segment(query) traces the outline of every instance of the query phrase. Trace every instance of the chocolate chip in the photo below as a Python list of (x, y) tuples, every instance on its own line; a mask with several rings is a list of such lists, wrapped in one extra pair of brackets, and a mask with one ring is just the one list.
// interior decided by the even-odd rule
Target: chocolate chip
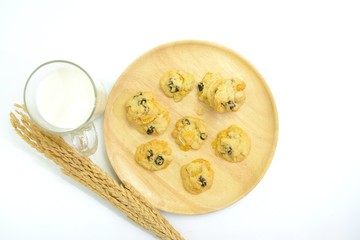
[(200, 138), (203, 140), (205, 140), (207, 137), (206, 133), (200, 133)]
[(173, 93), (179, 92), (179, 87), (178, 86), (174, 86), (170, 88), (170, 92)]
[(148, 103), (146, 102), (148, 101), (144, 98), (142, 98), (142, 100), (141, 98), (138, 102), (139, 107), (140, 105), (144, 107), (144, 112), (149, 112), (150, 108), (144, 104)]
[(233, 151), (232, 147), (228, 145), (226, 145), (225, 148), (226, 153), (229, 155), (231, 155)]
[(227, 103), (230, 109), (231, 110), (232, 110), (236, 107), (236, 103), (232, 101), (228, 101)]
[(160, 155), (155, 159), (155, 164), (161, 166), (164, 162), (164, 158)]
[(147, 159), (148, 161), (152, 160), (152, 158), (154, 154), (152, 150), (153, 149), (149, 149), (147, 152), (148, 154), (147, 155)]
[(141, 92), (137, 93), (139, 94), (133, 96), (133, 98), (136, 98), (144, 94)]
[(198, 85), (198, 89), (200, 92), (203, 91), (204, 85), (201, 81)]
[(207, 183), (206, 179), (202, 176), (200, 175), (199, 179), (198, 180), (200, 181), (201, 185), (201, 187), (205, 187), (207, 184)]
[(175, 93), (179, 91), (179, 86), (175, 85), (173, 81), (174, 80), (173, 78), (169, 78), (168, 82), (168, 86), (171, 93)]
[(230, 108), (228, 109), (232, 110), (236, 107), (236, 103), (230, 100), (228, 102), (222, 103), (220, 104), (226, 108)]
[(191, 124), (189, 119), (185, 118), (183, 119), (182, 120), (182, 124), (185, 125), (190, 125)]
[(148, 101), (144, 98), (142, 98), (142, 99), (138, 101), (138, 105), (143, 105)]
[(155, 127), (153, 126), (149, 126), (149, 127), (146, 132), (149, 136), (150, 135), (153, 134)]

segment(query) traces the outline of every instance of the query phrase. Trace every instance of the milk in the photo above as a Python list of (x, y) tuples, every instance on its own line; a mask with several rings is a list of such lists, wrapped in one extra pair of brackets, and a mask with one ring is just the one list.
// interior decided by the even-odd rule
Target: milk
[(38, 111), (44, 120), (55, 127), (67, 129), (74, 129), (85, 123), (90, 117), (94, 109), (96, 99), (94, 87), (88, 76), (82, 71), (80, 69), (63, 67), (54, 70), (44, 75), (40, 83), (36, 92), (36, 103)]

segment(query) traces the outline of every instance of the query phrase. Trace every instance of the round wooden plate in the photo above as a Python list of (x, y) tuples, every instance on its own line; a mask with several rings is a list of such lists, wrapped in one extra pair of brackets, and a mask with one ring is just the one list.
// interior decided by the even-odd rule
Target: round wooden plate
[[(252, 190), (263, 177), (271, 162), (276, 147), (278, 132), (278, 123), (276, 107), (272, 95), (263, 78), (246, 60), (231, 50), (213, 43), (197, 41), (180, 41), (167, 44), (154, 48), (137, 59), (124, 71), (115, 84), (109, 96), (104, 118), (104, 135), (107, 154), (115, 171), (121, 180), (130, 183), (148, 199), (156, 207), (165, 211), (182, 214), (200, 214), (215, 211), (228, 206), (239, 200)], [(165, 96), (160, 87), (159, 82), (162, 75), (172, 69), (176, 69), (191, 72), (199, 83), (206, 72), (221, 73), (225, 78), (236, 77), (244, 80), (247, 86), (246, 91), (247, 98), (245, 104), (235, 113), (218, 113), (208, 107), (197, 99), (197, 82), (194, 89), (181, 102), (175, 103), (172, 99)], [(138, 91), (149, 91), (153, 93), (158, 101), (170, 112), (171, 122), (165, 133), (159, 136), (149, 136), (141, 134), (126, 120), (125, 102)], [(220, 130), (227, 128), (232, 124), (236, 124), (244, 129), (249, 135), (252, 141), (251, 151), (247, 159), (239, 163), (231, 163), (215, 156), (211, 144)], [(208, 137), (205, 143), (199, 150), (181, 151), (171, 136), (172, 131), (177, 120), (186, 114), (203, 119), (207, 125), (208, 131)], [(146, 171), (134, 161), (134, 155), (137, 146), (155, 138), (167, 141), (172, 149), (174, 159), (168, 168), (155, 172)], [(183, 188), (180, 172), (181, 166), (197, 158), (203, 158), (209, 160), (215, 173), (212, 189), (197, 195), (192, 195)], [(196, 114), (201, 107), (205, 110), (203, 115)]]

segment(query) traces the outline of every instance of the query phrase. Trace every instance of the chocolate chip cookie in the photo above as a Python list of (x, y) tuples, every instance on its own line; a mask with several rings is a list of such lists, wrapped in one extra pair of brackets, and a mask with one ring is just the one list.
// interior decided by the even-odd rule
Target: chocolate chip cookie
[(126, 104), (127, 118), (136, 128), (140, 132), (144, 134), (151, 135), (158, 135), (163, 133), (167, 128), (169, 124), (170, 120), (169, 114), (167, 110), (157, 102), (152, 94), (148, 92), (139, 92), (128, 100)]
[(161, 88), (166, 96), (173, 98), (175, 102), (178, 102), (182, 100), (194, 87), (194, 80), (195, 82), (193, 75), (189, 73), (177, 70), (172, 70), (168, 72), (161, 78), (160, 83)]
[(245, 91), (246, 86), (245, 82), (239, 79), (235, 78), (231, 78), (227, 79), (222, 77), (220, 73), (213, 74), (211, 73), (206, 73), (203, 79), (198, 85), (198, 94), (199, 100), (205, 103), (211, 107), (218, 112), (236, 112), (244, 102), (246, 98)]
[(212, 142), (212, 147), (215, 151), (216, 156), (218, 156), (230, 162), (239, 162), (244, 160), (248, 155), (250, 151), (251, 146), (251, 142), (249, 136), (244, 130), (239, 127), (235, 125), (232, 125), (226, 129), (219, 132), (215, 141)]
[(175, 141), (179, 146), (181, 150), (186, 151), (193, 149), (199, 149), (204, 142), (207, 138), (207, 133), (204, 121), (200, 119), (188, 116), (185, 116), (177, 121), (175, 128), (172, 133), (172, 137), (176, 140)]
[(214, 172), (211, 168), (210, 164), (207, 160), (201, 159), (197, 159), (181, 167), (180, 173), (185, 190), (193, 194), (198, 194), (203, 192), (211, 188), (213, 182), (214, 176)]
[(170, 164), (172, 160), (172, 155), (171, 157), (172, 152), (171, 148), (168, 146), (167, 142), (154, 139), (137, 147), (135, 155), (135, 160), (139, 165), (148, 170), (153, 171), (164, 169)]

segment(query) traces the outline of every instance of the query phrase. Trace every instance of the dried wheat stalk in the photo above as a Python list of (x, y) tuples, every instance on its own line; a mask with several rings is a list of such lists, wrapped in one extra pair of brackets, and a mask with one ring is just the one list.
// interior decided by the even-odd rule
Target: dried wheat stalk
[(29, 118), (23, 106), (15, 104), (16, 110), (10, 113), (10, 120), (15, 130), (27, 143), (53, 161), (61, 167), (61, 171), (87, 187), (109, 202), (117, 208), (126, 214), (129, 218), (157, 236), (162, 239), (176, 240), (183, 239), (180, 235), (160, 213), (157, 209), (152, 206), (145, 198), (128, 183), (122, 182), (120, 185), (98, 166), (88, 158), (79, 154), (76, 150), (68, 145), (63, 138), (57, 135), (43, 131)]

